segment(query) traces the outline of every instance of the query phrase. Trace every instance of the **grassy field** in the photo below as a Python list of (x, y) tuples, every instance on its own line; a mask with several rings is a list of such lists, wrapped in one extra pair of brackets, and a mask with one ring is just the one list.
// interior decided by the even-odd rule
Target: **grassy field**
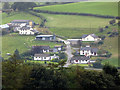
[(112, 56), (109, 58), (102, 61), (103, 64), (107, 62), (108, 62), (113, 65), (116, 66), (118, 66), (118, 37), (110, 37), (112, 38), (108, 37), (104, 40), (104, 44), (99, 48), (101, 48), (108, 51), (112, 53)]
[(112, 19), (106, 19), (98, 18), (87, 16), (81, 16), (67, 15), (58, 15), (44, 14), (41, 13), (41, 15), (43, 15), (47, 20), (46, 26), (51, 27), (55, 27), (70, 28), (96, 28), (104, 26), (109, 24), (109, 21)]
[(5, 14), (7, 13), (2, 13), (2, 24), (10, 23), (12, 20), (16, 20), (17, 18), (17, 20), (22, 19), (29, 20), (33, 20), (35, 23), (40, 24), (41, 23), (41, 19), (37, 17), (32, 15), (25, 12), (13, 12), (9, 15)]
[(105, 15), (109, 15), (118, 16), (118, 3), (116, 2), (76, 2), (78, 3), (73, 3), (62, 5), (54, 5), (50, 6), (38, 7), (33, 8), (38, 10), (40, 9), (41, 10), (55, 11), (60, 12), (70, 12), (85, 13), (96, 14)]
[(54, 47), (54, 45), (60, 45), (58, 44), (53, 42), (41, 41), (34, 41), (35, 37), (36, 36), (22, 36), (14, 34), (8, 34), (10, 35), (6, 35), (2, 37), (2, 56), (5, 57), (6, 55), (6, 53), (10, 53), (13, 54), (13, 53), (17, 48), (21, 54), (22, 53), (28, 50), (30, 50), (33, 45), (49, 45), (50, 47)]
[(96, 29), (90, 29), (92, 30), (88, 29), (86, 29), (82, 28), (84, 29), (80, 28), (50, 28), (50, 31), (53, 32), (58, 35), (63, 36), (66, 38), (79, 38), (84, 34), (88, 34), (93, 33), (99, 31)]
[(81, 16), (65, 15), (54, 15), (39, 13), (40, 14), (44, 16), (47, 20), (48, 21), (44, 24), (51, 29), (50, 30), (50, 31), (58, 35), (67, 37), (68, 38), (74, 38), (82, 36), (84, 34), (96, 33), (98, 32), (98, 28), (101, 27), (105, 27), (103, 26), (109, 25), (109, 21), (112, 19), (105, 19), (92, 17), (86, 16)]

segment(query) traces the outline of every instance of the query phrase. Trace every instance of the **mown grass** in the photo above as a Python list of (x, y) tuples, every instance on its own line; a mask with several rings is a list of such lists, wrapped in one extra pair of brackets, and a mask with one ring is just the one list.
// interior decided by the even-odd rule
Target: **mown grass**
[(89, 64), (73, 64), (69, 66), (80, 66), (85, 67), (89, 66)]
[(16, 35), (12, 34), (8, 34), (10, 35), (4, 35), (2, 38), (2, 56), (5, 57), (6, 57), (6, 53), (10, 53), (13, 54), (16, 49), (18, 49), (20, 53), (20, 54), (27, 51), (28, 50), (30, 50), (33, 45), (48, 45), (52, 48), (56, 45), (61, 45), (59, 44), (54, 42), (42, 41), (37, 41), (33, 40), (35, 39), (35, 36), (22, 36), (18, 35), (14, 34)]
[(10, 23), (12, 20), (20, 20), (18, 19), (25, 20), (33, 20), (35, 23), (40, 24), (41, 23), (41, 19), (26, 12), (11, 12), (10, 15), (6, 14), (7, 13), (2, 13), (2, 24)]
[(118, 3), (116, 2), (76, 2), (78, 3), (73, 3), (62, 5), (54, 5), (50, 6), (38, 7), (33, 8), (38, 10), (40, 9), (41, 10), (55, 11), (58, 12), (69, 12), (84, 13), (96, 14), (105, 15), (109, 15), (118, 16)]
[[(30, 60), (25, 61), (28, 63), (28, 62), (32, 63), (36, 63), (45, 64), (45, 61), (42, 61)], [(46, 61), (46, 65), (47, 64), (51, 63), (58, 64), (57, 62)]]

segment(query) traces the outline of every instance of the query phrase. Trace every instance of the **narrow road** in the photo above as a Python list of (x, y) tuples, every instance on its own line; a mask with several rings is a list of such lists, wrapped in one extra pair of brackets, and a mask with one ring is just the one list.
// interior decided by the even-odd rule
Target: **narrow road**
[(64, 67), (69, 67), (67, 66), (71, 65), (70, 61), (73, 56), (72, 54), (72, 50), (70, 44), (70, 42), (66, 40), (64, 40), (60, 38), (58, 38), (58, 40), (63, 41), (66, 45), (66, 49), (65, 53), (67, 54), (68, 58), (66, 64), (65, 63)]

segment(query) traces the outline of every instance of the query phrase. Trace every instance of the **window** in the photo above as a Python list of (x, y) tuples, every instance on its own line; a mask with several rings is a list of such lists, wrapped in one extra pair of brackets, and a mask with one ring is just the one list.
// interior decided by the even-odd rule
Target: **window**
[(78, 62), (78, 60), (75, 61)]

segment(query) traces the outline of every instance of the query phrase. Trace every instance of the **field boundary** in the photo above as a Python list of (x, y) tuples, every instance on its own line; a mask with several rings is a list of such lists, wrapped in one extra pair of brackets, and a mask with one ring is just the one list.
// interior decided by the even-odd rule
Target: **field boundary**
[(45, 10), (33, 10), (34, 12), (41, 13), (53, 14), (57, 14), (58, 16), (58, 14), (65, 15), (73, 15), (86, 16), (90, 16), (94, 17), (105, 18), (116, 19), (120, 19), (120, 17), (116, 16), (102, 15), (95, 14), (83, 13), (78, 13), (64, 12), (57, 12)]

